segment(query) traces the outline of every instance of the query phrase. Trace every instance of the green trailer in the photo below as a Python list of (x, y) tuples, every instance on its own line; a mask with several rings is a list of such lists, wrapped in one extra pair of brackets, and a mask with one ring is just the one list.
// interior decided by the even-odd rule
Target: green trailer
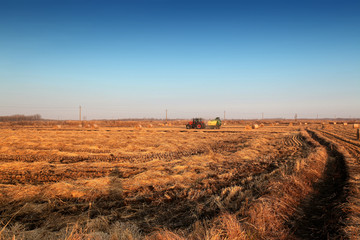
[(219, 129), (221, 125), (221, 121), (219, 117), (215, 118), (214, 120), (210, 120), (207, 122), (207, 126), (208, 128)]

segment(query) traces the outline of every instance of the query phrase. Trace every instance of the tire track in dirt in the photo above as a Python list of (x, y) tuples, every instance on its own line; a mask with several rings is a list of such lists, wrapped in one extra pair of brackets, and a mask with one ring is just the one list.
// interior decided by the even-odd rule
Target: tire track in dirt
[(336, 146), (328, 142), (315, 132), (310, 130), (307, 130), (310, 135), (315, 140), (325, 147), (327, 150), (328, 158), (322, 178), (318, 182), (314, 184), (314, 193), (306, 198), (300, 205), (296, 215), (293, 217), (291, 227), (293, 229), (295, 237), (302, 239), (348, 239), (344, 231), (345, 224), (343, 220), (346, 218), (346, 213), (341, 207), (346, 203), (347, 193), (347, 186), (349, 177), (344, 155), (337, 150)]
[(343, 137), (333, 133), (327, 131), (321, 130), (317, 130), (320, 132), (323, 134), (324, 134), (344, 146), (354, 157), (359, 158), (360, 156), (360, 143), (357, 143), (351, 140), (343, 138)]
[[(213, 218), (223, 210), (240, 215), (246, 212), (248, 205), (263, 194), (266, 190), (266, 186), (279, 168), (285, 168), (291, 171), (293, 150), (278, 152), (276, 157), (269, 159), (266, 165), (258, 164), (257, 166), (252, 160), (250, 165), (243, 162), (227, 164), (229, 168), (236, 169), (236, 173), (229, 178), (223, 179), (219, 178), (216, 174), (211, 174), (206, 177), (210, 185), (205, 185), (200, 182), (195, 184), (190, 188), (184, 189), (180, 188), (166, 189), (159, 191), (152, 189), (150, 195), (137, 196), (129, 198), (125, 197), (125, 206), (119, 207), (116, 211), (120, 215), (114, 216), (114, 220), (136, 222), (145, 233), (150, 233), (154, 228), (163, 227), (170, 229), (189, 229), (197, 221), (204, 221)], [(219, 146), (212, 151), (226, 151), (230, 161), (239, 141), (224, 142), (226, 148)], [(107, 215), (104, 202), (99, 202), (97, 207), (102, 209), (96, 212), (102, 212), (102, 215)], [(307, 153), (309, 153), (303, 142), (304, 148), (301, 149)], [(306, 153), (300, 151), (299, 156)], [(214, 166), (214, 169), (219, 169), (219, 166)]]
[(195, 149), (181, 151), (170, 152), (158, 153), (140, 154), (126, 155), (116, 155), (111, 154), (101, 155), (75, 156), (61, 156), (53, 154), (54, 155), (46, 155), (42, 156), (36, 155), (0, 155), (0, 162), (10, 162), (14, 161), (23, 162), (38, 162), (43, 161), (51, 163), (58, 163), (67, 164), (81, 162), (96, 162), (100, 161), (107, 162), (127, 162), (131, 163), (144, 162), (149, 161), (155, 158), (158, 158), (162, 160), (179, 158), (189, 156), (204, 154), (207, 149), (205, 148), (199, 148)]
[[(198, 220), (204, 221), (212, 218), (225, 208), (230, 212), (239, 213), (239, 205), (246, 209), (247, 204), (263, 194), (264, 187), (277, 169), (281, 167), (292, 168), (287, 165), (291, 165), (293, 151), (290, 147), (284, 150), (283, 145), (275, 144), (278, 151), (270, 158), (262, 159), (260, 155), (258, 160), (254, 159), (248, 162), (233, 162), (234, 153), (243, 147), (243, 139), (239, 137), (212, 144), (210, 149), (203, 149), (203, 152), (198, 151), (198, 155), (211, 151), (222, 154), (228, 160), (222, 165), (209, 166), (211, 170), (204, 182), (199, 181), (195, 182), (188, 188), (176, 187), (172, 188), (166, 187), (157, 190), (150, 186), (144, 194), (140, 188), (135, 192), (123, 192), (123, 195), (112, 199), (105, 197), (95, 200), (90, 209), (88, 203), (79, 202), (70, 199), (58, 201), (47, 208), (49, 214), (68, 218), (72, 216), (87, 213), (91, 219), (100, 216), (106, 217), (109, 221), (134, 222), (146, 233), (153, 231), (155, 227), (165, 227), (171, 229), (188, 229)], [(16, 221), (20, 222), (29, 229), (41, 227), (46, 227), (55, 231), (62, 227), (58, 224), (53, 226), (47, 226), (48, 222), (46, 218), (34, 215), (30, 221), (27, 215), (18, 215)], [(18, 205), (14, 202), (14, 206), (8, 206), (4, 210), (4, 219), (10, 218), (12, 213), (18, 209)], [(225, 172), (229, 169), (237, 169), (233, 175), (225, 178), (217, 177), (221, 166)], [(300, 151), (299, 155), (305, 154)]]
[(297, 134), (295, 135), (287, 136), (284, 140), (284, 145), (288, 146), (297, 147), (301, 148), (302, 147), (304, 143), (303, 140), (299, 134)]
[[(111, 156), (108, 155), (104, 157), (100, 156), (75, 156), (71, 157), (53, 156), (46, 156), (18, 155), (14, 156), (8, 155), (4, 155), (0, 156), (0, 161), (7, 162), (15, 161), (22, 162), (31, 162), (46, 161), (51, 163), (58, 162), (62, 164), (74, 164), (80, 162), (96, 162), (100, 161), (107, 162), (136, 163), (142, 163), (158, 159), (164, 162), (168, 162), (180, 159), (184, 157), (198, 156), (206, 154), (211, 151), (227, 155), (231, 154), (239, 150), (238, 144), (244, 142), (241, 138), (235, 141), (231, 141), (227, 140), (214, 143), (208, 146), (204, 146), (189, 150), (160, 153), (155, 153), (131, 155)], [(70, 168), (65, 171), (61, 171), (60, 173), (55, 173), (54, 169), (45, 169), (38, 172), (34, 172), (19, 170), (20, 171), (14, 170), (10, 171), (4, 170), (0, 170), (0, 183), (5, 184), (22, 184), (29, 183), (34, 185), (47, 183), (48, 182), (56, 182), (60, 180), (74, 180), (84, 178), (93, 178), (106, 176), (117, 170), (116, 168), (92, 169), (87, 169), (85, 170), (76, 168), (72, 169)], [(137, 169), (135, 171), (128, 169), (124, 172), (120, 172), (119, 175), (123, 178), (128, 178), (147, 170), (135, 168)]]
[[(67, 164), (81, 162), (97, 162), (101, 161), (106, 162), (117, 162), (140, 163), (150, 161), (154, 159), (158, 159), (164, 161), (169, 161), (186, 157), (205, 154), (212, 150), (219, 152), (224, 152), (228, 151), (229, 144), (234, 144), (239, 142), (230, 141), (224, 140), (226, 141), (221, 141), (208, 145), (186, 150), (173, 151), (157, 153), (137, 154), (125, 154), (117, 155), (109, 154), (103, 155), (73, 156), (60, 156), (55, 154), (49, 155), (29, 155), (31, 154), (23, 155), (12, 155), (0, 154), (0, 162), (10, 162), (14, 161), (23, 162), (40, 162), (42, 161), (52, 163), (58, 163)], [(98, 151), (86, 151), (89, 153), (93, 153)], [(232, 149), (236, 152), (236, 147)], [(80, 152), (86, 152), (84, 149)]]

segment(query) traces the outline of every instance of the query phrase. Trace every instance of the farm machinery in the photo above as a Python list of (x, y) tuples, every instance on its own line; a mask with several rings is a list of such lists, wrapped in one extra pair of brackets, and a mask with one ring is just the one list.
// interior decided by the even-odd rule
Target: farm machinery
[(217, 117), (213, 120), (209, 120), (207, 123), (207, 126), (210, 128), (216, 129), (220, 129), (221, 123), (221, 121), (219, 117)]
[(204, 121), (202, 118), (194, 118), (186, 124), (186, 128), (189, 129), (205, 129), (206, 127), (216, 129), (214, 128), (219, 129), (221, 125), (221, 121), (219, 117), (218, 117), (213, 120), (209, 120), (206, 125)]
[(191, 122), (190, 120), (187, 125), (186, 123), (186, 128), (189, 129), (204, 129), (206, 126), (204, 121), (202, 120), (204, 119), (198, 118), (193, 118)]

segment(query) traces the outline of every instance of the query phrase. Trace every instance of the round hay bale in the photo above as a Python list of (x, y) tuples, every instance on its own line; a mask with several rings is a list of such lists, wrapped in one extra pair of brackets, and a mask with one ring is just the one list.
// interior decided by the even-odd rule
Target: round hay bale
[(345, 123), (342, 124), (345, 126), (347, 126), (349, 124), (345, 122)]
[(359, 124), (354, 124), (353, 127), (355, 128), (359, 128)]
[(252, 127), (252, 129), (258, 129), (259, 127), (259, 125), (257, 124), (253, 124)]

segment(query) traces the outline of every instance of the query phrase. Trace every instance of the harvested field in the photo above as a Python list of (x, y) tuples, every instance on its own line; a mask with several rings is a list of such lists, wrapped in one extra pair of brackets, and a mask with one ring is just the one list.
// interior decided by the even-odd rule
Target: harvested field
[(360, 219), (359, 176), (359, 157), (360, 145), (352, 126), (339, 124), (323, 129), (319, 123), (313, 122), (304, 127), (286, 123), (260, 123), (263, 127), (256, 129), (248, 129), (249, 123), (229, 123), (219, 130), (187, 130), (181, 121), (164, 127), (155, 122), (145, 122), (120, 126), (109, 126), (109, 122), (96, 122), (96, 128), (86, 128), (73, 124), (39, 125), (26, 125), (22, 126), (4, 125), (0, 126), (0, 212), (1, 218), (0, 239), (64, 239), (277, 239), (357, 239), (359, 228), (356, 221)]

